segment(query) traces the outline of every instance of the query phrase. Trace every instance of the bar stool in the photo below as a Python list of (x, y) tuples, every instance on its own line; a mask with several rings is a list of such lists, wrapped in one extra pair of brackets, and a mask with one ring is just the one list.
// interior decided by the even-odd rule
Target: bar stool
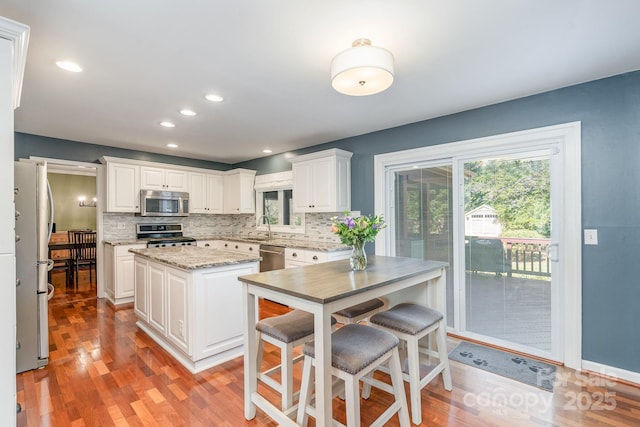
[(357, 323), (367, 319), (374, 314), (385, 309), (387, 304), (385, 300), (378, 298), (370, 300), (344, 309), (331, 314), (336, 318), (338, 322), (345, 325)]
[[(448, 392), (452, 390), (451, 374), (446, 346), (446, 327), (442, 313), (427, 307), (410, 303), (401, 303), (386, 311), (380, 312), (372, 316), (369, 321), (374, 326), (391, 333), (407, 344), (408, 374), (403, 374), (404, 380), (409, 381), (412, 417), (412, 422), (419, 425), (422, 421), (421, 406), (421, 390), (441, 372), (445, 388)], [(424, 354), (438, 359), (438, 364), (429, 371), (424, 377), (420, 378), (420, 354)], [(419, 340), (435, 330), (436, 336), (437, 352), (419, 346)], [(368, 395), (368, 390), (363, 389), (363, 397)]]
[[(359, 380), (367, 383), (394, 395), (395, 401), (370, 425), (382, 426), (398, 412), (401, 427), (406, 427), (410, 425), (398, 350), (398, 339), (393, 335), (370, 326), (358, 324), (350, 324), (342, 327), (332, 334), (332, 375), (343, 381), (334, 383), (333, 392), (334, 397), (344, 391), (346, 395), (347, 427), (360, 426)], [(307, 342), (303, 348), (304, 360), (301, 389), (296, 423), (302, 426), (307, 426), (308, 415), (315, 416), (315, 409), (311, 404), (311, 385), (314, 377), (315, 349), (314, 342)], [(392, 382), (391, 386), (367, 376), (384, 363), (388, 363)], [(334, 420), (334, 424), (343, 425), (338, 423)]]
[[(257, 356), (257, 379), (281, 394), (281, 410), (288, 415), (295, 412), (296, 407), (292, 403), (300, 392), (293, 393), (293, 364), (303, 358), (302, 354), (294, 358), (293, 349), (313, 339), (314, 333), (314, 319), (311, 313), (296, 309), (284, 314), (263, 319), (256, 323), (258, 347)], [(264, 341), (280, 348), (281, 364), (260, 372), (264, 352)], [(280, 371), (280, 382), (276, 381), (271, 375)], [(332, 317), (332, 327), (338, 322)]]

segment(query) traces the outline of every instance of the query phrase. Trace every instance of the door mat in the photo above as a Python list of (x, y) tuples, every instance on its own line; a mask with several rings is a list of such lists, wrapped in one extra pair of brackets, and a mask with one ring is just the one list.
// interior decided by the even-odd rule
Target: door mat
[(507, 352), (463, 341), (449, 353), (449, 359), (471, 366), (551, 392), (553, 391), (556, 367), (544, 362)]

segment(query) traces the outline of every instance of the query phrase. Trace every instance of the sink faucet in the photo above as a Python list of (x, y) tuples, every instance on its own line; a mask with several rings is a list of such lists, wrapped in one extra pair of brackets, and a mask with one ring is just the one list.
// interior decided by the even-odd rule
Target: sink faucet
[(269, 215), (263, 215), (258, 219), (258, 223), (257, 225), (261, 223), (263, 219), (266, 219), (267, 231), (267, 239), (271, 240), (270, 216), (269, 218)]

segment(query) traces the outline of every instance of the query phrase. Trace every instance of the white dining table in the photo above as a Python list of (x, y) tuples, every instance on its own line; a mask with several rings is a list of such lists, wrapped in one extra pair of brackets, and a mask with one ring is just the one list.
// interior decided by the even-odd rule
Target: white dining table
[(368, 265), (365, 271), (351, 271), (348, 260), (343, 260), (248, 275), (239, 277), (243, 287), (243, 307), (245, 319), (244, 348), (244, 413), (247, 420), (254, 419), (258, 407), (282, 426), (296, 426), (295, 421), (286, 416), (280, 409), (259, 393), (257, 385), (257, 346), (255, 325), (258, 320), (258, 299), (263, 298), (312, 313), (314, 317), (316, 352), (315, 386), (316, 394), (316, 426), (332, 426), (331, 353), (331, 313), (374, 298), (385, 296), (392, 306), (401, 301), (420, 303), (446, 313), (446, 271), (447, 263), (409, 258), (378, 256), (368, 256)]

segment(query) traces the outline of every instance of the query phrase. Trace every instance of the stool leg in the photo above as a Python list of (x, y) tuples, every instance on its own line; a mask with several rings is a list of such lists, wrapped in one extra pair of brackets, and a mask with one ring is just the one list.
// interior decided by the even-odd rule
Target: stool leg
[[(372, 385), (367, 382), (363, 382), (363, 384), (361, 396), (363, 399), (369, 399), (370, 396), (371, 386)], [(373, 378), (373, 377), (375, 370), (370, 372), (370, 373), (365, 376), (368, 378)]]
[(450, 391), (452, 390), (452, 385), (451, 374), (446, 343), (446, 332), (445, 330), (446, 326), (442, 320), (440, 323), (438, 329), (436, 333), (436, 337), (438, 349), (439, 359), (439, 363), (443, 365), (443, 369), (442, 374), (444, 385), (445, 390)]
[(389, 361), (389, 367), (392, 384), (396, 401), (400, 402), (399, 418), (401, 427), (408, 427), (410, 426), (408, 410), (404, 387), (404, 383), (400, 361), (399, 353), (397, 347), (392, 350), (392, 355)]
[(297, 413), (296, 423), (301, 426), (306, 427), (308, 420), (307, 407), (309, 404), (311, 397), (311, 381), (314, 375), (313, 365), (312, 360), (309, 356), (305, 356), (303, 364), (302, 378)]
[(360, 409), (359, 386), (359, 381), (355, 380), (355, 376), (349, 375), (344, 378), (345, 388), (345, 404), (347, 423), (347, 427), (360, 427)]
[(412, 420), (413, 423), (418, 425), (422, 423), (421, 410), (421, 392), (420, 387), (419, 346), (417, 339), (408, 339), (407, 342), (408, 369), (409, 373), (410, 393)]
[(281, 347), (281, 377), (282, 391), (281, 395), (282, 401), (282, 410), (284, 411), (293, 405), (293, 348), (291, 344)]

